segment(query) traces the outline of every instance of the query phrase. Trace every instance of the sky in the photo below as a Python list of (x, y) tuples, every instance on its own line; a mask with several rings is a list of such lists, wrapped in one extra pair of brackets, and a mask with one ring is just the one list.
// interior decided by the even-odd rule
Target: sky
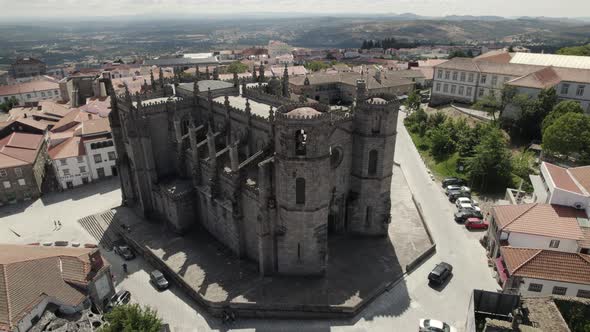
[(409, 12), (426, 16), (463, 15), (489, 15), (510, 17), (517, 16), (580, 17), (590, 16), (590, 0), (428, 0), (296, 0), (292, 1), (280, 0), (15, 0), (0, 0), (0, 18), (29, 17), (50, 17), (54, 18), (108, 16), (133, 16), (171, 14), (194, 15), (221, 14), (229, 16), (247, 13), (292, 13), (335, 14), (404, 13)]

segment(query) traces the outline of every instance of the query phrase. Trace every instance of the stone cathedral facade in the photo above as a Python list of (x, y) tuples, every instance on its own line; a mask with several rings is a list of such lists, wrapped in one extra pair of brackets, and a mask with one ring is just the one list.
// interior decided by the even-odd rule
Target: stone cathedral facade
[[(392, 218), (390, 192), (399, 104), (395, 97), (367, 95), (366, 84), (362, 79), (357, 82), (356, 103), (350, 111), (335, 111), (322, 104), (289, 102), (287, 88), (280, 94), (284, 97), (272, 99), (238, 83), (236, 77), (233, 83), (214, 80), (197, 80), (193, 83), (170, 85), (153, 81), (148, 93), (132, 95), (111, 95), (112, 107), (110, 120), (117, 151), (124, 204), (133, 208), (146, 219), (166, 224), (177, 233), (185, 234), (189, 229), (206, 230), (238, 256), (258, 262), (261, 275), (321, 275), (325, 273), (328, 256), (328, 235), (348, 233), (364, 236), (386, 236)], [(288, 88), (288, 78), (286, 74), (281, 83)]]

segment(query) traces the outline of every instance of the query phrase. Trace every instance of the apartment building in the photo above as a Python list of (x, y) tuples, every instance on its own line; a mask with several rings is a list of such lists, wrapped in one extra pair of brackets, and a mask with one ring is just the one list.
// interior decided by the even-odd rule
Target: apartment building
[(14, 132), (0, 140), (0, 206), (24, 201), (34, 199), (40, 196), (42, 183), (45, 176), (45, 167), (47, 159), (47, 147), (44, 135)]
[[(454, 58), (435, 67), (431, 104), (436, 105), (452, 102), (473, 103), (489, 94), (500, 98), (502, 90), (505, 84), (514, 86), (520, 94), (526, 94), (534, 98), (543, 89), (554, 87), (560, 100), (577, 100), (585, 110), (590, 114), (590, 57), (581, 57), (548, 55), (527, 53), (523, 57), (520, 53), (492, 52), (475, 58)], [(513, 118), (518, 115), (519, 109), (510, 109), (502, 115)]]
[(45, 63), (38, 59), (31, 57), (22, 57), (17, 59), (11, 66), (11, 74), (13, 78), (24, 78), (45, 75), (47, 71), (47, 67)]
[(95, 115), (78, 110), (74, 110), (71, 115), (64, 117), (64, 121), (49, 134), (49, 154), (55, 175), (58, 180), (61, 189), (66, 190), (104, 178), (118, 175), (116, 163), (117, 157), (108, 120)]
[(0, 102), (5, 102), (9, 100), (13, 97), (17, 99), (19, 105), (24, 105), (27, 103), (31, 103), (46, 100), (53, 100), (57, 101), (61, 100), (61, 95), (59, 85), (58, 83), (50, 79), (41, 79), (39, 80), (34, 80), (29, 82), (12, 85), (6, 85), (0, 86)]

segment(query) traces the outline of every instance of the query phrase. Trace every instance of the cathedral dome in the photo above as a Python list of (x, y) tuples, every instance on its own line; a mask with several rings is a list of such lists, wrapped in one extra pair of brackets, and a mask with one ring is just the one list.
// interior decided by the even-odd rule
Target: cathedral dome
[(305, 117), (314, 116), (322, 114), (322, 113), (311, 107), (299, 107), (288, 112), (285, 114), (289, 117)]

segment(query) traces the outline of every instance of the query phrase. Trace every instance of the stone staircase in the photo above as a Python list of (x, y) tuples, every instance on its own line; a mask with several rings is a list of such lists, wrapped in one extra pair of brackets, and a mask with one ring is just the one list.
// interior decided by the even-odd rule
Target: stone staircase
[(115, 225), (112, 222), (114, 215), (112, 209), (104, 212), (79, 219), (78, 222), (90, 235), (96, 239), (99, 245), (108, 250), (112, 250), (114, 243), (118, 241), (120, 237), (114, 229)]

